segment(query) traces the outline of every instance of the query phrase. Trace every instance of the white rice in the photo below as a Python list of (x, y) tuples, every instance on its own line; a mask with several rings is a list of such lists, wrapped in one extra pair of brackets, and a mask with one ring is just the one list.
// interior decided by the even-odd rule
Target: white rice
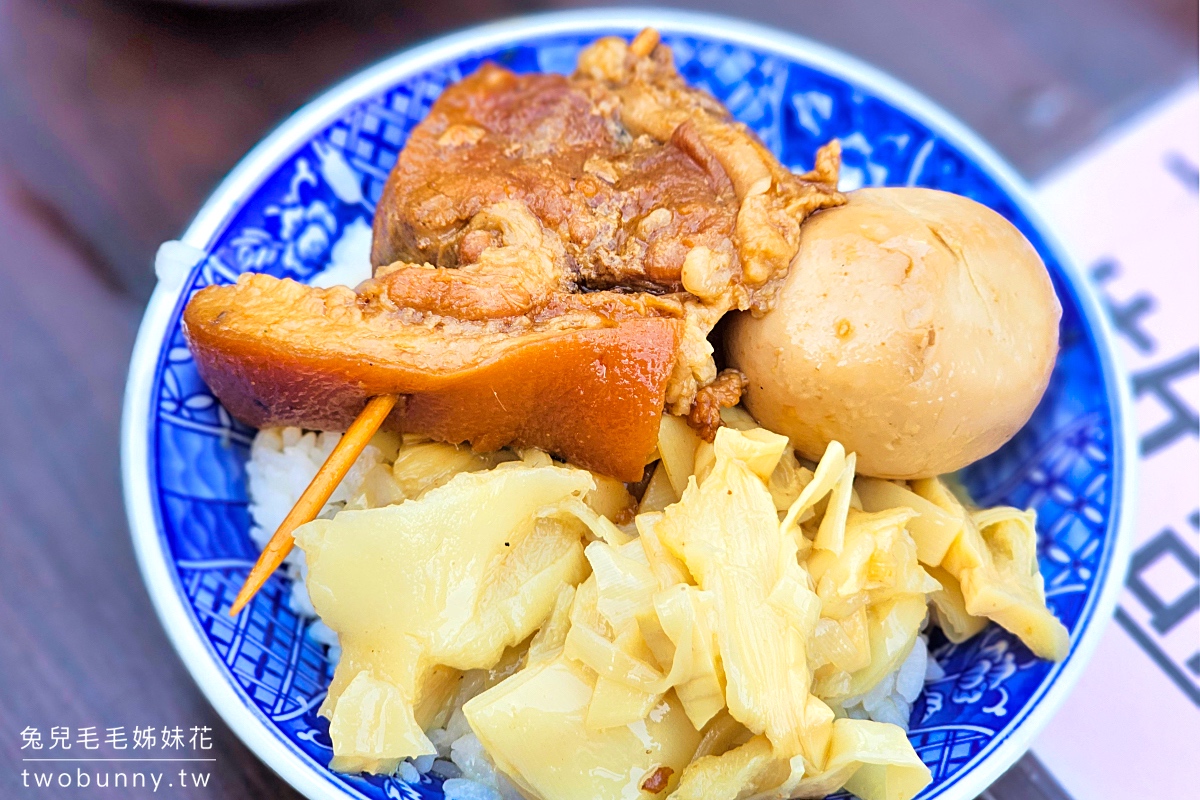
[(920, 694), (927, 680), (937, 679), (944, 674), (935, 661), (928, 656), (927, 636), (923, 633), (918, 636), (909, 655), (897, 669), (880, 680), (869, 692), (843, 702), (843, 709), (848, 717), (856, 719), (868, 719), (896, 724), (907, 732), (913, 705)]
[[(252, 524), (250, 535), (260, 548), (265, 545), (339, 440), (341, 434), (304, 432), (297, 428), (263, 429), (255, 436), (247, 468)], [(446, 800), (524, 800), (513, 784), (496, 769), (462, 714), (461, 705), (483, 689), (482, 671), (467, 673), (446, 726), (426, 732), (438, 752), (436, 756), (424, 756), (401, 763), (396, 774), (401, 780), (416, 785), (426, 774), (444, 778), (443, 788)], [(926, 636), (921, 634), (906, 660), (868, 692), (845, 702), (842, 707), (848, 717), (894, 723), (907, 731), (912, 708), (926, 681), (938, 679), (944, 674), (935, 661), (929, 657)], [(305, 587), (306, 567), (303, 551), (295, 547), (284, 563), (291, 586), (289, 606), (294, 613), (313, 620), (307, 633), (318, 643), (327, 647), (328, 659), (336, 664), (341, 655), (336, 633), (318, 619)], [(319, 516), (330, 517), (360, 493), (363, 479), (369, 469), (385, 460), (382, 450), (368, 444)]]
[[(260, 548), (264, 547), (299, 498), (342, 435), (332, 432), (303, 432), (298, 428), (261, 429), (253, 441), (250, 460), (246, 466), (250, 501), (249, 510), (253, 522), (249, 535)], [(335, 490), (319, 516), (329, 518), (360, 492), (363, 478), (371, 467), (383, 461), (383, 452), (373, 445), (367, 445), (344, 479)], [(306, 568), (303, 552), (294, 547), (283, 564), (292, 583), (289, 606), (293, 612), (312, 619), (317, 615), (305, 588)], [(322, 624), (324, 630), (313, 633), (320, 643), (336, 646), (336, 635)]]

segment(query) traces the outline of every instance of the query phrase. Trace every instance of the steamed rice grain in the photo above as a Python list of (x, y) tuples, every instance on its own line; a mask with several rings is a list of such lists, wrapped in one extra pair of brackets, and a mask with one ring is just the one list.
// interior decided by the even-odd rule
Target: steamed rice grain
[(850, 698), (843, 703), (843, 709), (848, 717), (856, 719), (865, 719), (896, 724), (907, 732), (913, 705), (923, 689), (928, 671), (929, 658), (926, 634), (922, 633), (917, 638), (909, 655), (896, 670), (886, 675), (869, 691), (859, 696)]

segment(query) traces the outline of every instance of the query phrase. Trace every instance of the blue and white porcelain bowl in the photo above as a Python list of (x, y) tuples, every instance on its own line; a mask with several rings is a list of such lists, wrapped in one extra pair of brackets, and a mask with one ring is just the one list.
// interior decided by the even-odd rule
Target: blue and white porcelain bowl
[(1131, 515), (1133, 458), (1129, 408), (1114, 362), (1112, 338), (1094, 296), (1031, 209), (1025, 186), (1007, 165), (974, 135), (913, 90), (840, 53), (792, 36), (726, 19), (649, 10), (552, 14), (477, 27), (402, 53), (344, 82), (298, 112), (249, 154), (209, 199), (182, 238), (192, 256), (163, 269), (143, 321), (131, 363), (124, 414), (123, 473), (128, 514), (141, 569), (163, 625), (196, 681), (237, 734), (272, 768), (309, 798), (441, 798), (441, 785), (432, 777), (412, 786), (394, 778), (339, 775), (325, 768), (331, 754), (326, 722), (315, 715), (332, 672), (324, 647), (305, 634), (309, 623), (288, 610), (286, 579), (274, 576), (248, 611), (234, 620), (226, 610), (258, 552), (249, 537), (245, 464), (253, 431), (229, 417), (198, 377), (180, 329), (181, 309), (196, 290), (253, 271), (329, 283), (358, 258), (364, 268), (374, 205), (406, 136), (444, 87), (491, 59), (518, 71), (571, 71), (579, 48), (601, 35), (631, 35), (649, 24), (660, 29), (686, 79), (718, 97), (793, 168), (809, 168), (817, 147), (836, 136), (844, 148), (843, 185), (918, 185), (962, 193), (996, 209), (1024, 232), (1049, 267), (1063, 307), (1061, 350), (1049, 389), (1029, 424), (1001, 451), (964, 471), (965, 481), (980, 503), (1032, 507), (1038, 511), (1041, 566), (1050, 606), (1072, 633), (1070, 655), (1058, 664), (1038, 660), (1013, 637), (993, 625), (965, 644), (932, 643), (946, 677), (928, 686), (912, 712), (910, 739), (934, 777), (922, 798), (972, 799), (1019, 757), (1075, 683), (1111, 614), (1126, 565)]

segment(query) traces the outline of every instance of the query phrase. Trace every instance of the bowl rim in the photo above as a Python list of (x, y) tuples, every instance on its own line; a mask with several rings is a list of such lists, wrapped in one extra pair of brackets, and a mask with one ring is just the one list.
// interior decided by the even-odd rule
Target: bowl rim
[[(342, 111), (420, 71), (471, 52), (539, 36), (583, 32), (601, 28), (634, 33), (646, 25), (778, 53), (864, 89), (922, 122), (985, 169), (1041, 236), (1059, 264), (1097, 348), (1114, 432), (1112, 503), (1116, 540), (1104, 583), (1065, 662), (1034, 698), (1025, 718), (974, 765), (948, 783), (937, 796), (943, 800), (968, 800), (977, 796), (1024, 753), (1076, 684), (1112, 617), (1132, 549), (1136, 490), (1136, 440), (1130, 393), (1119, 360), (1111, 325), (1093, 290), (1037, 210), (1025, 180), (980, 137), (922, 93), (853, 56), (801, 36), (721, 15), (665, 9), (616, 7), (518, 16), (474, 26), (404, 49), (338, 82), (296, 111), (251, 149), (209, 196), (180, 240), (203, 251), (261, 182), (317, 131), (329, 125)], [(254, 754), (298, 791), (312, 800), (345, 800), (349, 787), (326, 770), (316, 770), (230, 682), (183, 600), (162, 531), (146, 467), (149, 462), (151, 430), (148, 423), (158, 358), (174, 310), (186, 286), (182, 276), (160, 276), (144, 313), (131, 356), (122, 416), (121, 469), (126, 510), (140, 571), (160, 621), (178, 655), (212, 706)]]

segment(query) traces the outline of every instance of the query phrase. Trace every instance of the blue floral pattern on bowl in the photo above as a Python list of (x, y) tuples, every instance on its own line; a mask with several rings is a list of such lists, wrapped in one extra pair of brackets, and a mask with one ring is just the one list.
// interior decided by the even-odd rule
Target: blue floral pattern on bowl
[[(253, 432), (229, 416), (198, 377), (180, 329), (180, 313), (190, 295), (206, 285), (232, 282), (246, 270), (308, 280), (325, 268), (342, 238), (370, 223), (375, 203), (405, 138), (444, 87), (491, 59), (518, 71), (570, 71), (580, 47), (602, 34), (630, 34), (630, 25), (597, 24), (516, 37), (501, 47), (465, 48), (456, 56), (399, 77), (381, 91), (348, 96), (333, 120), (314, 130), (238, 198), (204, 247), (205, 256), (185, 278), (159, 346), (151, 385), (145, 462), (132, 467), (147, 473), (159, 535), (178, 596), (226, 680), (281, 742), (348, 796), (370, 798), (437, 798), (442, 796), (436, 777), (411, 786), (395, 778), (335, 775), (324, 768), (331, 754), (326, 722), (315, 714), (332, 673), (324, 648), (306, 635), (307, 622), (288, 609), (286, 580), (275, 575), (244, 614), (229, 618), (228, 607), (257, 553), (250, 539), (244, 466)], [(660, 24), (684, 77), (718, 97), (793, 169), (809, 168), (817, 147), (836, 136), (844, 145), (844, 185), (919, 185), (962, 193), (996, 209), (1020, 228), (1046, 260), (1063, 305), (1062, 348), (1049, 390), (1030, 423), (1003, 450), (963, 472), (965, 483), (980, 502), (1036, 508), (1048, 603), (1078, 641), (1113, 570), (1123, 454), (1106, 348), (1051, 246), (994, 174), (952, 140), (881, 93), (809, 62), (793, 45), (779, 50), (713, 34), (697, 35)], [(1063, 666), (1035, 659), (1016, 638), (993, 626), (970, 641), (955, 646), (936, 636), (932, 644), (946, 676), (928, 685), (913, 709), (910, 739), (934, 776), (924, 798), (941, 797), (1019, 727), (1058, 678)]]

